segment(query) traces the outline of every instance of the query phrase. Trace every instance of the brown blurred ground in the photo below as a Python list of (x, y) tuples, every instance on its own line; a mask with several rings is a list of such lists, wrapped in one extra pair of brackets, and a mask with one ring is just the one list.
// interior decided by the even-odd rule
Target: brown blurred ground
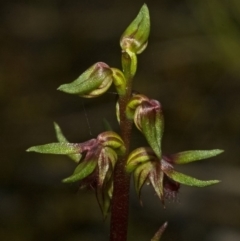
[[(65, 1), (55, 0), (35, 1), (6, 1), (0, 4), (0, 91), (1, 121), (0, 135), (1, 140), (0, 195), (0, 240), (9, 241), (51, 240), (68, 241), (95, 241), (108, 240), (108, 220), (104, 224), (92, 191), (78, 191), (77, 185), (62, 185), (61, 179), (71, 174), (75, 165), (65, 157), (59, 156), (40, 155), (24, 152), (29, 146), (56, 141), (52, 122), (57, 121), (72, 142), (80, 142), (91, 138), (83, 107), (84, 103), (92, 133), (96, 135), (103, 130), (102, 117), (107, 118), (116, 128), (116, 120), (113, 112), (115, 96), (110, 93), (96, 100), (85, 100), (55, 91), (60, 84), (72, 81), (94, 62), (103, 61), (112, 66), (120, 68), (120, 57), (119, 38), (124, 29), (136, 15), (144, 1), (96, 1), (91, 0)], [(163, 143), (165, 154), (192, 149), (205, 149), (220, 148), (225, 150), (224, 154), (213, 159), (179, 169), (188, 174), (204, 179), (222, 179), (222, 184), (204, 189), (182, 187), (179, 196), (180, 202), (169, 203), (165, 211), (150, 188), (146, 187), (143, 192), (144, 208), (140, 206), (133, 190), (131, 194), (131, 206), (129, 240), (148, 241), (161, 223), (169, 220), (169, 226), (162, 240), (193, 241), (240, 241), (240, 167), (239, 163), (240, 149), (240, 6), (239, 0), (180, 1), (174, 0), (150, 1), (145, 1), (150, 9), (151, 21), (151, 32), (148, 48), (139, 57), (139, 65), (135, 83), (135, 89), (161, 101), (164, 109), (166, 125)], [(135, 146), (146, 144), (137, 131), (132, 140)]]

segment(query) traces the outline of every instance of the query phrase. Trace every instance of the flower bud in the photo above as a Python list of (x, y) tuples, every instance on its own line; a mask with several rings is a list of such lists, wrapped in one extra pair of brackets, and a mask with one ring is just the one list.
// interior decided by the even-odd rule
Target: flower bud
[(123, 72), (124, 74), (126, 79), (132, 79), (136, 73), (137, 69), (137, 57), (135, 53), (130, 51), (131, 50), (127, 49), (126, 50), (122, 52), (122, 66)]
[(115, 68), (111, 68), (113, 77), (113, 81), (118, 94), (120, 95), (124, 95), (126, 92), (126, 80), (124, 74), (120, 70)]
[(144, 4), (140, 10), (137, 16), (127, 28), (122, 35), (120, 41), (120, 45), (123, 51), (129, 50), (130, 51), (136, 54), (139, 54), (146, 48), (150, 31), (150, 20), (148, 8), (146, 4)]
[(58, 89), (58, 90), (71, 94), (76, 94), (82, 97), (88, 98), (92, 98), (97, 97), (106, 92), (111, 85), (113, 81), (112, 72), (111, 68), (106, 64), (102, 62), (98, 62), (89, 68), (74, 81), (72, 83), (66, 84), (61, 85)]

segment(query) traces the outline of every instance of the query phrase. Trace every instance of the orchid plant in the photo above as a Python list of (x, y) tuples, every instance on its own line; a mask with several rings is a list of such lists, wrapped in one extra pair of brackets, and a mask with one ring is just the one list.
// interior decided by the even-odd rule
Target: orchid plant
[[(150, 183), (163, 204), (166, 198), (174, 198), (177, 194), (181, 184), (199, 187), (204, 187), (218, 183), (218, 180), (199, 180), (181, 173), (175, 170), (175, 164), (184, 164), (212, 157), (219, 154), (223, 151), (218, 149), (210, 150), (192, 150), (169, 155), (163, 154), (161, 146), (164, 127), (164, 120), (162, 107), (159, 101), (151, 99), (144, 95), (132, 91), (132, 84), (137, 68), (137, 56), (147, 47), (150, 30), (150, 20), (148, 6), (144, 4), (136, 17), (123, 33), (120, 39), (120, 44), (122, 51), (122, 70), (110, 66), (102, 62), (97, 62), (89, 68), (74, 81), (60, 86), (58, 90), (85, 98), (95, 98), (107, 92), (110, 86), (114, 85), (118, 95), (118, 101), (116, 107), (116, 117), (120, 126), (120, 134), (110, 130), (102, 132), (95, 138), (82, 143), (70, 143), (64, 136), (59, 126), (54, 122), (58, 142), (31, 147), (27, 150), (47, 154), (58, 154), (67, 155), (77, 164), (73, 174), (63, 180), (64, 183), (79, 182), (81, 187), (90, 186), (95, 190), (96, 197), (104, 217), (111, 213), (110, 241), (127, 241), (127, 235), (129, 195), (130, 176), (133, 175), (135, 189), (140, 199), (142, 186)], [(148, 147), (140, 147), (134, 150), (129, 150), (133, 124), (142, 133), (149, 145)], [(165, 222), (159, 229), (151, 240), (158, 241), (167, 225)]]

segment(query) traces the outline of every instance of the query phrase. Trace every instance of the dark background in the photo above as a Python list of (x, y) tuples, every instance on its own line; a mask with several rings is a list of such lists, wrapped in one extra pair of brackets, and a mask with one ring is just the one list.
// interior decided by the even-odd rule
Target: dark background
[[(117, 128), (114, 106), (116, 96), (110, 92), (97, 99), (83, 99), (56, 91), (59, 85), (73, 81), (85, 70), (95, 62), (102, 61), (121, 69), (119, 39), (122, 33), (139, 11), (144, 1), (85, 0), (71, 1), (49, 0), (16, 1), (11, 0), (0, 3), (0, 93), (1, 119), (0, 136), (1, 144), (0, 189), (0, 239), (6, 241), (54, 240), (65, 241), (101, 241), (108, 240), (109, 230), (109, 219), (104, 223), (93, 192), (85, 190), (78, 191), (78, 184), (62, 185), (61, 180), (71, 174), (75, 166), (67, 157), (35, 154), (24, 152), (28, 147), (56, 141), (53, 125), (53, 121), (57, 121), (70, 141), (75, 142), (82, 142), (89, 139), (103, 131), (102, 118), (107, 118), (113, 127)], [(131, 194), (129, 226), (129, 240), (149, 241), (157, 229), (165, 220), (170, 222), (162, 240), (183, 241), (240, 241), (240, 169), (239, 165), (240, 145), (240, 6), (239, 0), (170, 0), (146, 1), (150, 10), (151, 30), (148, 47), (139, 57), (138, 71), (134, 83), (134, 89), (160, 101), (163, 105), (165, 117), (165, 132), (163, 140), (164, 153), (174, 153), (185, 150), (222, 148), (226, 152), (215, 158), (177, 168), (178, 170), (201, 179), (219, 179), (223, 181), (216, 186), (200, 189), (188, 187), (181, 187), (178, 200), (168, 203), (165, 211), (149, 185), (143, 189), (143, 207), (140, 206), (133, 188)], [(135, 146), (146, 145), (144, 140), (136, 130), (132, 140)]]

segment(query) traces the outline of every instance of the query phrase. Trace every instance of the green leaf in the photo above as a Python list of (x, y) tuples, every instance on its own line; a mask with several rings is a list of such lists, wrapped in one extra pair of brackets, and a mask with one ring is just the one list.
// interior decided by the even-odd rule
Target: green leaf
[(190, 186), (203, 187), (219, 183), (221, 181), (217, 180), (209, 180), (205, 181), (194, 178), (181, 173), (177, 172), (172, 169), (168, 169), (170, 170), (164, 170), (164, 172), (168, 177), (177, 182), (182, 184)]
[(25, 151), (30, 152), (36, 152), (44, 154), (60, 154), (64, 155), (71, 154), (76, 154), (81, 152), (81, 148), (79, 144), (67, 143), (52, 143), (43, 145), (35, 146), (31, 147)]
[(63, 183), (69, 183), (79, 181), (90, 175), (94, 170), (96, 168), (97, 164), (96, 160), (88, 160), (80, 163), (76, 168), (73, 174), (69, 177), (62, 180)]
[(187, 151), (181, 152), (176, 154), (170, 155), (170, 160), (175, 164), (185, 164), (191, 162), (200, 160), (205, 159), (221, 154), (224, 151), (219, 149), (215, 149), (213, 150), (203, 150)]
[[(54, 122), (54, 126), (57, 138), (60, 143), (62, 142), (63, 143), (69, 143), (69, 142), (65, 137), (62, 132), (61, 128), (59, 126), (56, 122)], [(78, 161), (80, 160), (82, 155), (80, 153), (78, 154), (70, 154), (68, 155), (70, 158), (76, 162), (80, 162)]]
[(102, 62), (98, 62), (89, 68), (74, 81), (71, 83), (61, 85), (58, 89), (59, 90), (69, 94), (77, 94), (80, 96), (88, 98), (98, 97), (100, 95), (106, 92), (107, 90), (111, 85), (113, 80), (112, 76), (112, 72), (109, 66), (106, 64)]
[(148, 7), (145, 3), (140, 10), (137, 16), (131, 23), (124, 32), (121, 37), (120, 41), (120, 45), (123, 51), (129, 50), (134, 53), (138, 54), (140, 53), (146, 48), (150, 31), (150, 19)]

